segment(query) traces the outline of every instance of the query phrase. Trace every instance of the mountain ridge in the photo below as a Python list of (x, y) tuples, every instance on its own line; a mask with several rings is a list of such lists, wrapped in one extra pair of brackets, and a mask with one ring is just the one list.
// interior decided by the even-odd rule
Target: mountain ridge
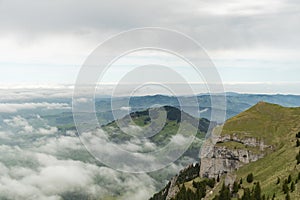
[[(295, 158), (299, 150), (296, 146), (297, 139), (295, 135), (300, 129), (300, 107), (292, 108), (287, 108), (282, 106), (261, 101), (247, 110), (227, 120), (224, 125), (222, 132), (211, 152), (207, 154), (207, 157), (201, 159), (199, 176), (192, 181), (197, 181), (209, 178), (220, 179), (220, 182), (213, 189), (209, 189), (205, 199), (212, 199), (218, 195), (223, 183), (229, 184), (231, 191), (235, 181), (237, 182), (244, 179), (244, 182), (236, 195), (242, 197), (246, 187), (254, 187), (253, 183), (248, 183), (245, 181), (246, 177), (249, 173), (253, 173), (255, 182), (260, 182), (261, 187), (265, 197), (271, 197), (275, 195), (277, 199), (284, 199), (286, 195), (282, 190), (284, 182), (276, 184), (276, 179), (286, 179), (290, 174), (295, 185), (297, 178), (297, 174), (300, 170), (300, 166), (296, 162)], [(177, 188), (178, 194), (184, 184), (187, 189), (195, 190), (191, 185), (191, 179)], [(292, 199), (300, 199), (300, 191), (297, 189), (289, 194)], [(164, 199), (175, 199), (176, 194), (172, 196)], [(238, 197), (230, 197), (234, 200)]]

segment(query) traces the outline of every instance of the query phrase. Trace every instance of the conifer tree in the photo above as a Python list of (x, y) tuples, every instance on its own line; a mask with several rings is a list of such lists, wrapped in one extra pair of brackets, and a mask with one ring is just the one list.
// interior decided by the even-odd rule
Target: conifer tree
[(273, 193), (272, 200), (274, 200), (276, 196), (276, 193)]
[(208, 179), (206, 182), (207, 185), (212, 188), (214, 187), (216, 180), (215, 182), (215, 178), (211, 178), (213, 179)]
[(251, 173), (247, 175), (247, 181), (248, 183), (252, 183), (254, 178), (252, 173)]
[(291, 184), (291, 188), (290, 189), (292, 193), (295, 189), (295, 183), (293, 181)]
[(234, 194), (238, 193), (239, 187), (238, 183), (235, 181), (234, 180), (232, 191)]
[(251, 193), (249, 188), (245, 188), (244, 191), (244, 193), (242, 197), (242, 200), (251, 200)]
[(288, 178), (288, 184), (291, 183), (292, 179), (291, 175), (289, 175)]
[(282, 187), (282, 192), (283, 190), (284, 194), (287, 194), (289, 190), (288, 186), (288, 182), (289, 181), (285, 180)]
[(261, 200), (261, 189), (260, 184), (258, 181), (255, 186), (253, 196), (255, 200)]
[(230, 191), (228, 186), (225, 186), (225, 183), (223, 183), (222, 187), (219, 193), (219, 200), (230, 200), (231, 198)]
[(297, 163), (297, 165), (300, 164), (300, 149), (299, 152), (296, 157)]
[(285, 200), (290, 200), (290, 196), (288, 191), (285, 198)]

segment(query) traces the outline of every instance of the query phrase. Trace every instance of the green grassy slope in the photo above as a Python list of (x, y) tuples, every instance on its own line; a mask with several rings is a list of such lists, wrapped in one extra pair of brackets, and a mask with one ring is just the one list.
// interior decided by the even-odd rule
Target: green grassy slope
[[(204, 118), (200, 119), (195, 118), (180, 110), (174, 107), (168, 106), (164, 106), (166, 113), (167, 118), (165, 122), (167, 123), (163, 124), (163, 129), (153, 136), (149, 138), (149, 140), (159, 146), (163, 146), (167, 144), (171, 138), (173, 136), (177, 134), (181, 122), (182, 123), (187, 123), (197, 128), (196, 138), (203, 139), (209, 127), (210, 121)], [(119, 127), (116, 120), (106, 125), (102, 126), (102, 128), (108, 135), (111, 140), (117, 143), (121, 142), (122, 143), (129, 140), (133, 138), (133, 136), (124, 133)], [(122, 119), (128, 127), (131, 125), (143, 127), (147, 127), (151, 124), (151, 120), (149, 116), (149, 108), (148, 110), (135, 112), (130, 114), (130, 116), (126, 116)], [(161, 115), (161, 110), (158, 110), (158, 119), (165, 116)], [(183, 122), (181, 121), (182, 117), (181, 115), (185, 115), (183, 118), (186, 120)], [(164, 122), (164, 120), (157, 120), (160, 121)]]
[[(286, 108), (278, 105), (262, 102), (261, 102), (242, 113), (228, 120), (225, 124), (221, 135), (224, 136), (230, 135), (232, 139), (233, 135), (238, 138), (255, 138), (274, 148), (265, 150), (265, 157), (256, 161), (243, 166), (229, 175), (232, 177), (236, 177), (236, 181), (239, 183), (242, 178), (242, 183), (240, 188), (238, 191), (239, 197), (242, 197), (245, 188), (253, 189), (258, 181), (261, 187), (261, 194), (265, 195), (265, 199), (271, 199), (275, 193), (275, 199), (286, 199), (286, 195), (282, 190), (285, 180), (288, 180), (289, 174), (291, 177), (291, 182), (288, 184), (290, 200), (296, 200), (300, 199), (300, 180), (299, 176), (300, 168), (300, 164), (297, 165), (296, 156), (300, 150), (296, 145), (297, 140), (296, 135), (300, 130), (300, 108)], [(212, 190), (208, 188), (205, 199), (212, 199), (217, 195), (218, 195), (226, 176), (224, 175)], [(248, 150), (255, 150), (248, 146), (248, 147), (241, 143), (233, 141), (221, 143), (216, 144), (219, 146), (225, 146), (229, 149), (248, 148)], [(194, 181), (199, 182), (204, 179), (199, 177), (184, 184), (187, 189), (195, 190), (194, 189), (191, 183)], [(246, 176), (251, 173), (254, 175), (254, 181), (249, 184), (246, 180)], [(292, 181), (295, 185), (295, 188), (293, 192), (291, 190)], [(232, 199), (238, 199), (237, 197), (231, 198)], [(281, 181), (278, 183), (278, 178)]]
[[(300, 108), (286, 108), (278, 105), (261, 102), (244, 112), (228, 120), (225, 124), (223, 129), (222, 136), (228, 135), (235, 136), (239, 138), (256, 138), (264, 141), (265, 144), (272, 145), (273, 150), (268, 152), (265, 157), (255, 162), (246, 165), (240, 168), (231, 174), (236, 175), (236, 181), (243, 179), (242, 187), (239, 191), (239, 195), (243, 196), (243, 187), (252, 189), (256, 182), (260, 182), (262, 193), (263, 194), (271, 199), (275, 193), (275, 199), (285, 199), (286, 195), (282, 190), (284, 181), (290, 174), (292, 178), (292, 182), (299, 182), (295, 184), (295, 191), (289, 193), (291, 199), (300, 199), (300, 180), (298, 180), (298, 174), (300, 171), (300, 164), (297, 165), (296, 160), (296, 156), (300, 149), (300, 147), (296, 147), (296, 135), (300, 130)], [(239, 143), (233, 142), (225, 142), (216, 145), (225, 146), (231, 148), (249, 148)], [(212, 199), (218, 193), (221, 188), (221, 181), (213, 191), (213, 194), (207, 196), (207, 199)], [(251, 184), (246, 181), (246, 178), (249, 173), (254, 173), (254, 180)], [(287, 187), (291, 188), (291, 183), (289, 183)], [(279, 177), (280, 183), (276, 183)], [(224, 176), (220, 179), (224, 180)]]
[[(258, 161), (245, 165), (236, 171), (237, 178), (236, 179), (238, 182), (241, 178), (244, 180), (242, 186), (252, 188), (254, 183), (250, 184), (246, 182), (246, 178), (249, 173), (254, 173), (254, 182), (260, 181), (263, 195), (272, 197), (275, 192), (276, 196), (276, 199), (285, 199), (285, 195), (282, 190), (282, 187), (285, 179), (288, 179), (288, 176), (291, 175), (292, 181), (296, 182), (300, 168), (300, 163), (298, 166), (295, 158), (300, 149), (300, 147), (296, 147), (296, 135), (300, 130), (300, 108), (286, 108), (278, 105), (261, 102), (248, 110), (230, 119), (225, 123), (222, 135), (234, 135), (240, 138), (253, 137), (262, 140), (267, 144), (273, 146), (274, 150)], [(290, 192), (291, 199), (300, 199), (300, 181), (297, 182), (294, 192)], [(281, 179), (280, 183), (276, 185), (278, 177)], [(226, 142), (217, 145), (223, 145), (228, 146)], [(237, 148), (241, 148), (241, 144), (237, 144)], [(239, 193), (242, 194), (244, 190), (240, 189)], [(215, 195), (218, 189), (215, 189)]]
[(291, 140), (294, 136), (294, 133), (300, 130), (300, 108), (288, 108), (280, 106), (275, 104), (271, 104), (263, 102), (259, 102), (258, 104), (244, 112), (228, 120), (225, 124), (223, 128), (222, 135), (236, 135), (241, 138), (249, 137), (253, 137), (264, 140), (265, 144), (279, 146), (277, 145), (284, 144), (290, 138)]

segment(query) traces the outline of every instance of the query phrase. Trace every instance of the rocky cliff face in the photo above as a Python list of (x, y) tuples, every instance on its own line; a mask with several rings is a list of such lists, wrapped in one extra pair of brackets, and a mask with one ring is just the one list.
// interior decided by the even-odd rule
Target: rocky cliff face
[[(165, 188), (158, 193), (153, 196), (150, 200), (170, 200), (175, 197), (179, 190), (178, 185), (188, 181), (192, 180), (197, 177), (208, 178), (216, 178), (225, 174), (227, 175), (225, 180), (226, 184), (232, 184), (236, 177), (232, 177), (231, 172), (237, 169), (245, 164), (256, 161), (261, 158), (265, 155), (266, 149), (271, 149), (272, 151), (272, 146), (265, 145), (263, 141), (258, 140), (255, 138), (244, 138), (242, 139), (235, 136), (230, 136), (226, 135), (221, 137), (212, 137), (212, 140), (206, 140), (207, 143), (202, 146), (201, 158), (200, 163), (202, 164), (191, 165), (180, 171), (179, 174), (172, 178)], [(229, 148), (226, 144), (231, 142), (236, 143), (245, 148)], [(253, 149), (257, 149), (257, 151), (253, 151)]]
[[(256, 161), (261, 158), (265, 155), (264, 151), (267, 147), (267, 149), (272, 149), (272, 146), (265, 145), (263, 141), (260, 141), (255, 138), (246, 138), (242, 139), (235, 136), (230, 136), (226, 135), (219, 138), (216, 140), (217, 145), (212, 146), (214, 147), (204, 149), (205, 153), (205, 156), (201, 156), (201, 163), (199, 176), (201, 177), (214, 178), (231, 172), (237, 169), (245, 164)], [(237, 143), (244, 148), (230, 148), (225, 144), (229, 142)], [(253, 151), (256, 147), (257, 151)]]

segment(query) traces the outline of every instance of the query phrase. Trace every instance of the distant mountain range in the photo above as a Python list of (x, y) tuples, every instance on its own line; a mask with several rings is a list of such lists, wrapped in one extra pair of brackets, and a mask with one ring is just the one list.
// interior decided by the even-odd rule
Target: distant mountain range
[[(273, 95), (265, 94), (244, 94), (234, 93), (226, 93), (226, 115), (225, 120), (230, 118), (246, 110), (261, 101), (277, 104), (287, 107), (300, 107), (300, 95), (287, 95), (277, 94)], [(118, 119), (132, 112), (141, 111), (146, 110), (151, 107), (172, 106), (181, 109), (177, 98), (173, 96), (157, 95), (152, 96), (119, 97), (113, 99), (114, 103), (114, 112), (118, 114)], [(184, 111), (197, 118), (205, 118), (211, 121), (211, 98), (209, 94), (201, 94), (197, 96), (199, 108), (194, 108), (192, 103), (190, 104), (187, 102), (193, 102), (195, 97), (184, 96), (179, 98), (184, 98), (188, 105), (182, 105), (185, 107)], [(111, 103), (112, 99), (110, 98), (100, 98), (96, 100), (96, 106), (97, 116), (101, 125), (106, 124), (116, 119), (112, 111)], [(72, 111), (62, 113), (59, 116), (55, 115), (44, 116), (62, 129), (69, 128), (74, 125)], [(193, 114), (195, 109), (199, 109), (200, 111), (197, 115)], [(124, 104), (129, 101), (129, 106)], [(219, 123), (223, 123), (225, 121), (218, 121)]]
[[(300, 96), (296, 95), (284, 95), (278, 94), (274, 95), (258, 94), (246, 94), (232, 93), (225, 93), (226, 99), (226, 119), (230, 118), (244, 111), (257, 103), (261, 101), (277, 104), (287, 107), (295, 107), (300, 106)], [(131, 111), (144, 110), (155, 105), (163, 106), (167, 105), (172, 106), (179, 108), (180, 106), (177, 98), (173, 96), (156, 95), (152, 96), (123, 97), (121, 97), (114, 99), (115, 105), (120, 105), (129, 100), (129, 107), (125, 107)], [(200, 111), (199, 115), (194, 117), (206, 118), (210, 120), (211, 104), (211, 98), (209, 94), (202, 94), (197, 96)], [(112, 99), (108, 98), (103, 99), (99, 99), (96, 103), (96, 107), (99, 112), (109, 112), (111, 109), (110, 104)], [(193, 106), (194, 97), (184, 96), (179, 98), (183, 98), (187, 105), (183, 105), (186, 111), (192, 110), (196, 109)], [(121, 107), (116, 106), (115, 110), (116, 109), (125, 109)]]

